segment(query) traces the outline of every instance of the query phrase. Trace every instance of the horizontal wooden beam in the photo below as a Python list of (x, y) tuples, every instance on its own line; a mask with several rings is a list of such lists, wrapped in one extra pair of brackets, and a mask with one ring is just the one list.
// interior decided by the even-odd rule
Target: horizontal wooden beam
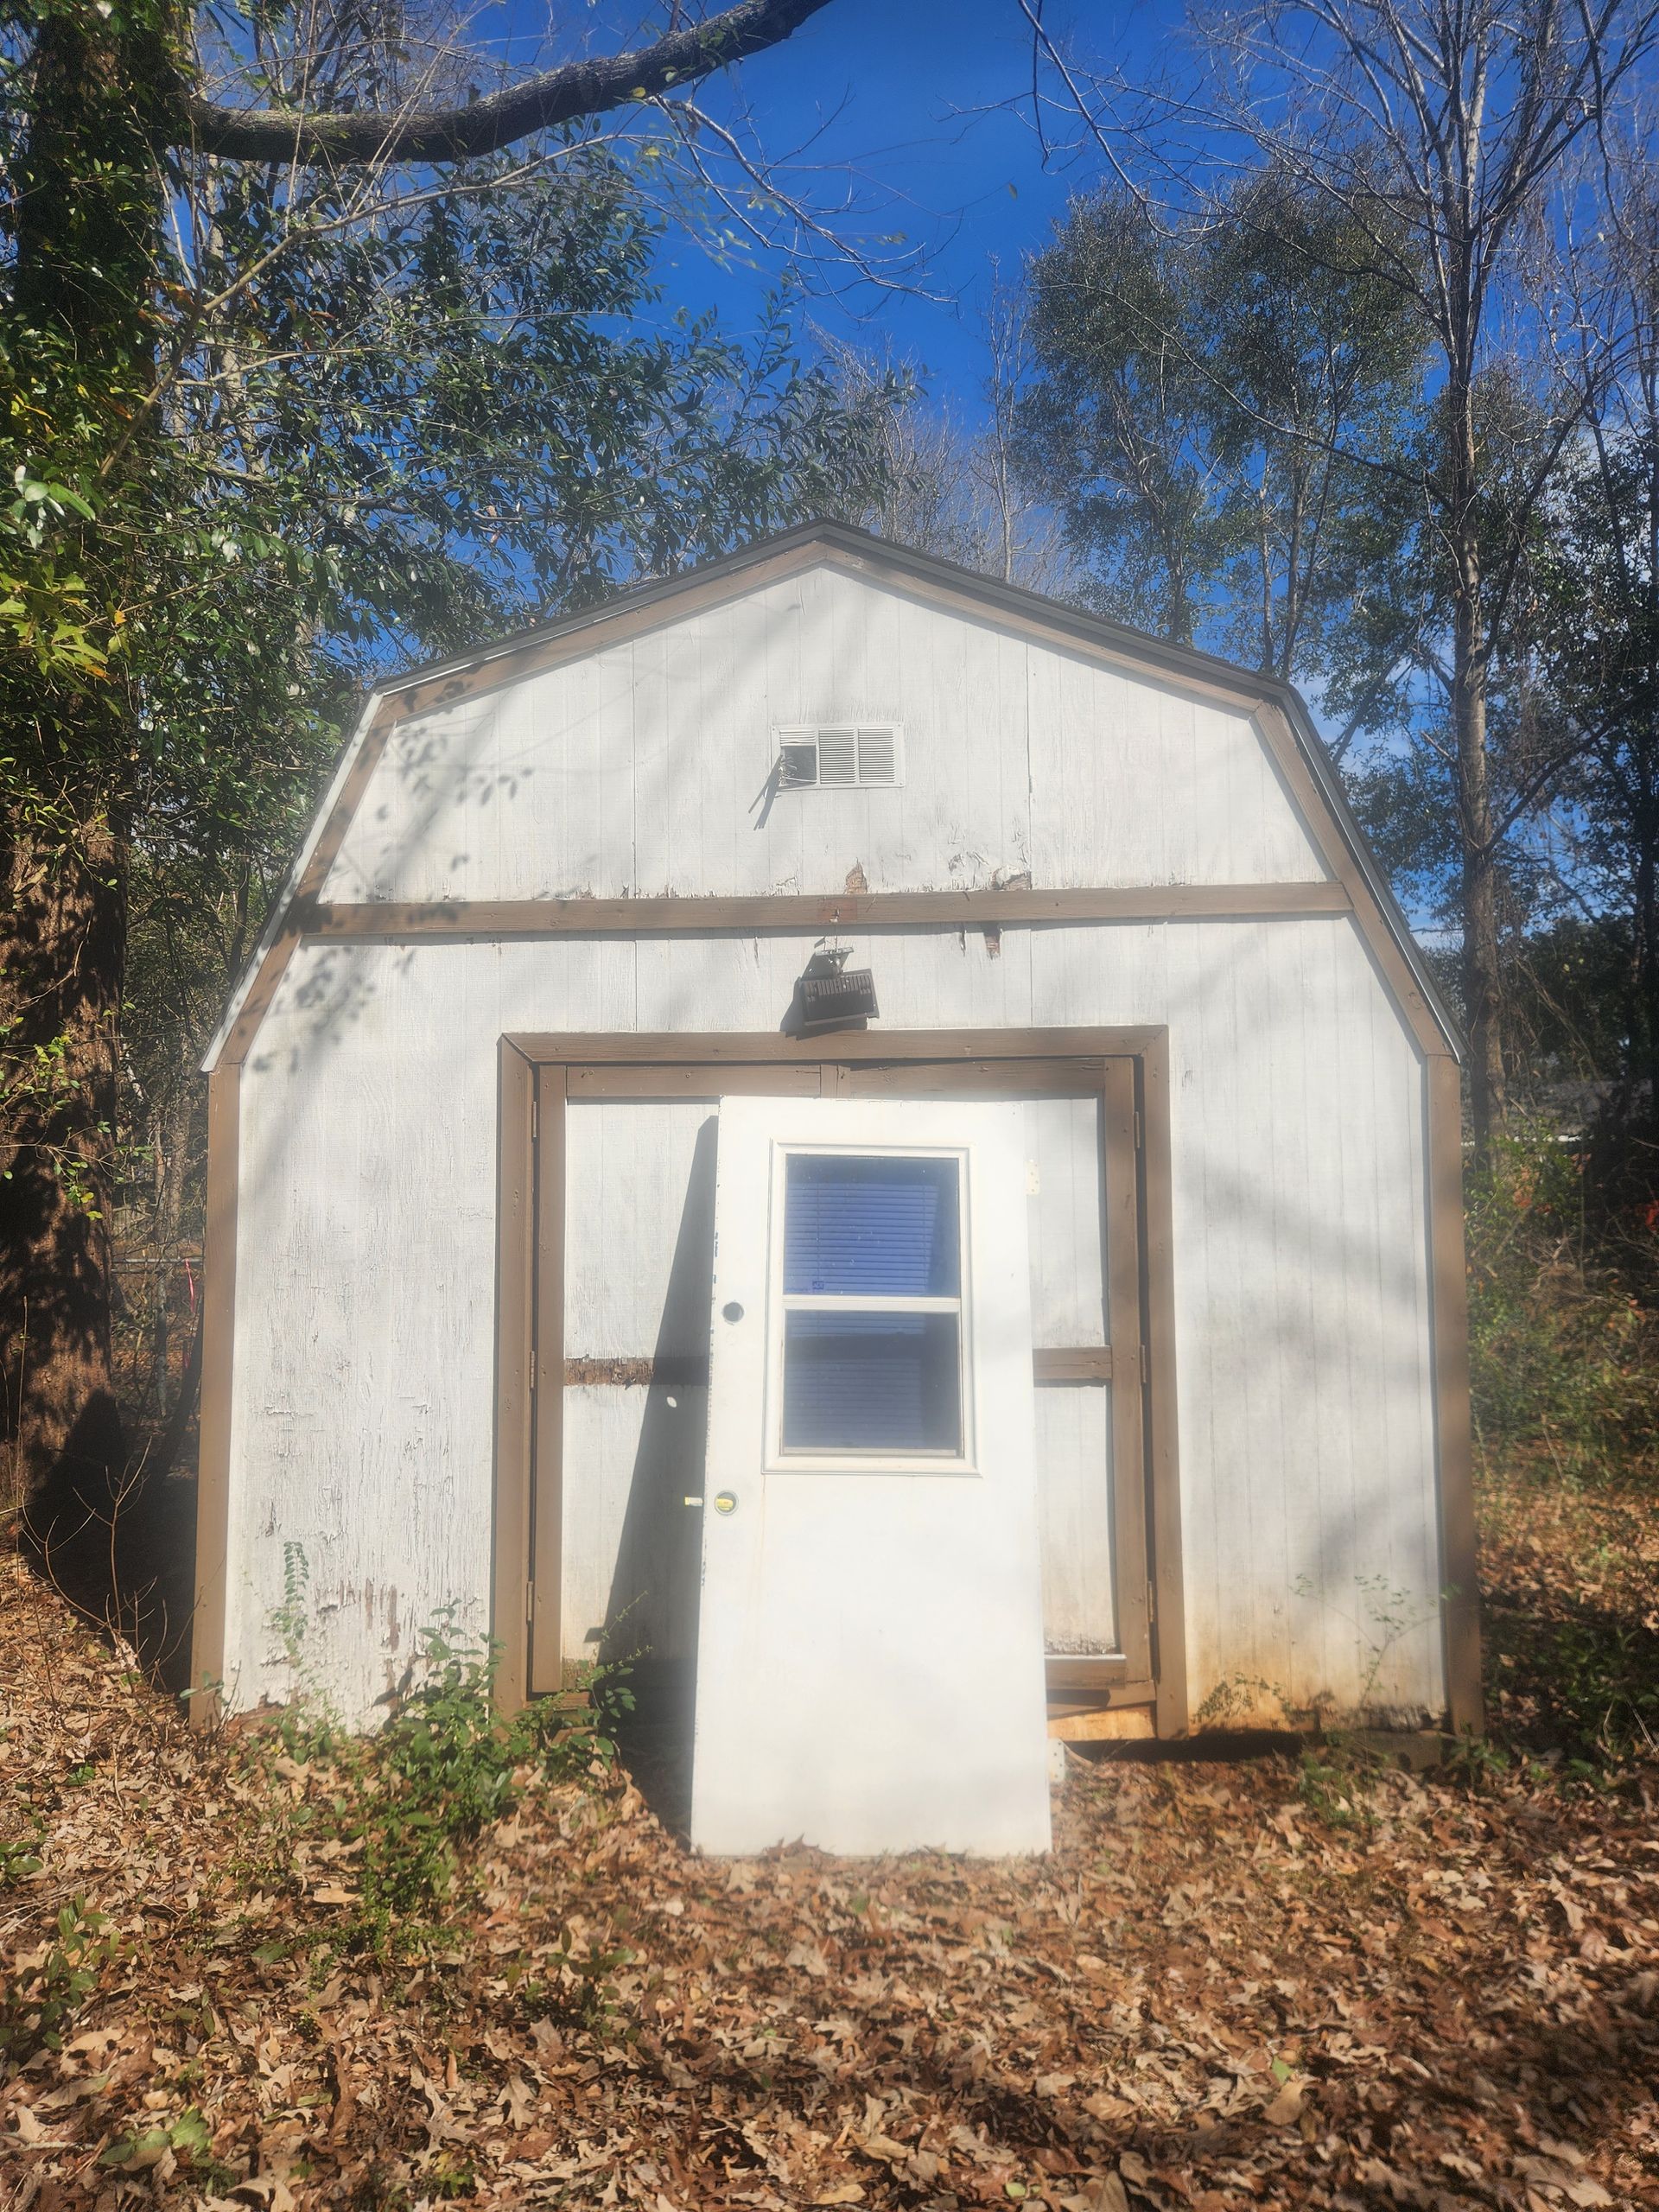
[(636, 1065), (601, 1063), (593, 1065), (569, 1065), (566, 1070), (567, 1096), (572, 1101), (713, 1101), (721, 1096), (742, 1094), (781, 1096), (818, 1096), (822, 1091), (821, 1068), (815, 1058), (798, 1066), (764, 1062), (757, 1065), (731, 1065), (712, 1067), (687, 1063)]
[(776, 1032), (691, 1032), (512, 1033), (508, 1041), (525, 1058), (537, 1065), (572, 1066), (629, 1065), (649, 1068), (698, 1064), (702, 1079), (715, 1085), (704, 1095), (719, 1095), (714, 1071), (729, 1065), (773, 1064), (847, 1065), (907, 1060), (969, 1064), (981, 1060), (1129, 1058), (1155, 1047), (1166, 1035), (1161, 1026), (1127, 1026), (1120, 1027), (969, 1029), (851, 1030), (801, 1039)]
[(831, 929), (982, 929), (1192, 920), (1334, 918), (1353, 911), (1348, 891), (1336, 881), (1228, 885), (1159, 885), (1041, 891), (1024, 887), (964, 892), (906, 892), (728, 897), (577, 898), (507, 901), (467, 900), (342, 903), (310, 899), (296, 900), (291, 924), (307, 940), (405, 942), (601, 935), (815, 934)]
[(1112, 1381), (1113, 1357), (1110, 1346), (1086, 1347), (1039, 1348), (1033, 1349), (1033, 1380), (1038, 1388), (1077, 1384), (1102, 1385)]
[(566, 1094), (571, 1101), (710, 1101), (737, 1094), (774, 1096), (831, 1096), (833, 1074), (842, 1077), (837, 1095), (850, 1097), (993, 1098), (1096, 1097), (1103, 1085), (1106, 1060), (1099, 1056), (1014, 1059), (887, 1058), (878, 1063), (826, 1068), (810, 1059), (798, 1065), (774, 1060), (753, 1064), (570, 1065), (566, 1067)]
[[(706, 1355), (579, 1356), (567, 1357), (563, 1364), (565, 1386), (702, 1388), (709, 1383), (709, 1360)], [(1033, 1355), (1033, 1382), (1039, 1387), (1109, 1383), (1112, 1376), (1112, 1354), (1109, 1347), (1034, 1348)]]
[(563, 1363), (565, 1387), (638, 1387), (706, 1388), (710, 1376), (708, 1355), (569, 1356)]

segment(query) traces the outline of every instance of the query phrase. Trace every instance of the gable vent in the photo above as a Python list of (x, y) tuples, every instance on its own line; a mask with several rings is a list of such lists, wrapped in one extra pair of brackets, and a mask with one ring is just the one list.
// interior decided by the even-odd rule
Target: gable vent
[(861, 728), (857, 734), (858, 781), (867, 785), (891, 785), (897, 781), (897, 734), (893, 728), (885, 727)]
[(777, 772), (781, 787), (836, 789), (897, 785), (901, 780), (901, 732), (894, 724), (840, 724), (818, 728), (779, 729), (775, 734), (778, 744)]

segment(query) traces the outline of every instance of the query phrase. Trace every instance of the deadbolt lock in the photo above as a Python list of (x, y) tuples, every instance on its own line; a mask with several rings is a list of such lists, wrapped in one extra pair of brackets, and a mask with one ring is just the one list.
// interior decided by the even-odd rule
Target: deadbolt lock
[(720, 1514), (728, 1516), (735, 1510), (737, 1503), (736, 1495), (728, 1491), (723, 1491), (716, 1494), (714, 1502), (716, 1511)]

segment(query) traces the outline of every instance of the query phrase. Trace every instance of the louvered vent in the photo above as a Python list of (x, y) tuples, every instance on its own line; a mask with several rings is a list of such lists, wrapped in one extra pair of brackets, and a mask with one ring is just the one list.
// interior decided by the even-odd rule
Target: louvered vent
[(776, 774), (779, 786), (785, 789), (897, 786), (902, 780), (901, 730), (891, 723), (783, 728), (775, 732), (778, 747)]
[(891, 727), (860, 728), (857, 736), (858, 781), (865, 785), (892, 785), (897, 781), (897, 754), (896, 733)]
[(851, 728), (822, 729), (818, 735), (818, 784), (824, 787), (853, 785), (859, 781), (856, 734)]

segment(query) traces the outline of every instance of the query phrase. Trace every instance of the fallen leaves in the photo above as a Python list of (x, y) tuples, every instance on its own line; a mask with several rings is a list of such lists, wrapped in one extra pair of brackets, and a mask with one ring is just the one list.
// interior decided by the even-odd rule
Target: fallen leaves
[[(1367, 1831), (1328, 1829), (1298, 1798), (1286, 1763), (1077, 1768), (1057, 1805), (1057, 1852), (1048, 1863), (974, 1866), (935, 1856), (852, 1865), (796, 1850), (730, 1866), (690, 1858), (622, 1776), (596, 1792), (531, 1786), (510, 1820), (483, 1835), (447, 1937), (414, 1966), (313, 1962), (353, 1895), (358, 1862), (321, 1842), (275, 1878), (257, 1845), (268, 1790), (289, 1821), (319, 1783), (298, 1761), (256, 1778), (237, 1745), (192, 1738), (12, 1561), (0, 1586), (1, 1784), (41, 1865), (0, 1894), (0, 1984), (41, 1953), (77, 1894), (119, 1936), (73, 2024), (0, 2086), (0, 2167), (28, 2212), (159, 2203), (306, 2212), (314, 2205), (558, 2204), (696, 2212), (728, 2207), (1233, 2212), (1243, 2205), (1516, 2212), (1659, 2204), (1659, 1850), (1640, 1772), (1620, 1794), (1573, 1793), (1512, 1770), (1472, 1797), (1446, 1777), (1382, 1777)], [(66, 1783), (96, 1745), (92, 1779)]]

